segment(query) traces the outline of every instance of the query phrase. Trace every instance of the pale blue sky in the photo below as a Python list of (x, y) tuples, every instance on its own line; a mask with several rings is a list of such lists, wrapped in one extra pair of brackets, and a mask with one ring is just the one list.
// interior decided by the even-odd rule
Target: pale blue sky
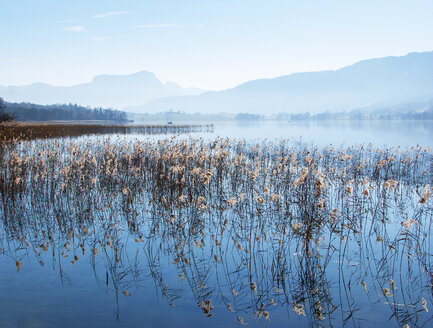
[(393, 55), (404, 55), (411, 51), (433, 51), (433, 0), (427, 0), (230, 0), (160, 0), (156, 1), (134, 0), (117, 1), (111, 0), (0, 0), (0, 85), (19, 85), (42, 81), (55, 85), (70, 85), (90, 81), (93, 76), (100, 74), (127, 74), (143, 70), (153, 71), (162, 81), (172, 81), (184, 86), (193, 86), (215, 90), (228, 88), (251, 79), (271, 77), (297, 72), (339, 68), (363, 59)]

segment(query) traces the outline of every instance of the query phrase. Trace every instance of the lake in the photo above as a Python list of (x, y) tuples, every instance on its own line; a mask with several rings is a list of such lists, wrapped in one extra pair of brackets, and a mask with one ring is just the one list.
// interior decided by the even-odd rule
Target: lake
[(283, 138), (289, 138), (295, 140), (302, 140), (307, 143), (315, 144), (321, 146), (332, 144), (337, 146), (341, 145), (364, 144), (372, 143), (377, 146), (383, 146), (387, 147), (392, 146), (410, 147), (419, 144), (429, 148), (433, 146), (433, 121), (325, 121), (321, 122), (315, 121), (299, 121), (287, 122), (265, 121), (263, 122), (215, 122), (214, 135), (233, 138), (259, 139), (266, 138), (270, 139)]
[(233, 123), (215, 123), (214, 132), (175, 136), (99, 136), (29, 141), (4, 145), (0, 148), (0, 216), (0, 327), (202, 327), (241, 326), (298, 327), (369, 327), (384, 326), (427, 327), (432, 324), (431, 308), (433, 275), (431, 226), (433, 218), (432, 187), (432, 164), (433, 126), (431, 122), (289, 122)]

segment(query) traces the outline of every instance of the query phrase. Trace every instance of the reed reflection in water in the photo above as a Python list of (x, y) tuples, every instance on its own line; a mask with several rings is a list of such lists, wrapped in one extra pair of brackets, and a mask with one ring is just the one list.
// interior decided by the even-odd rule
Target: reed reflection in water
[[(109, 316), (113, 327), (127, 317), (130, 323), (146, 314), (148, 325), (182, 325), (198, 322), (209, 325), (285, 326), (295, 324), (302, 326), (395, 326), (426, 327), (432, 322), (429, 307), (432, 302), (431, 224), (433, 211), (431, 186), (433, 157), (430, 150), (416, 147), (405, 150), (396, 148), (376, 149), (371, 146), (314, 148), (281, 140), (256, 144), (227, 139), (212, 140), (172, 138), (158, 141), (116, 140), (103, 137), (79, 142), (68, 140), (23, 141), (3, 144), (1, 149), (0, 186), (1, 195), (0, 264), (16, 271), (14, 280), (31, 277), (37, 261), (41, 266), (50, 264), (67, 289), (77, 289), (85, 296), (80, 280), (93, 276), (94, 286), (84, 288), (97, 289), (110, 299), (111, 309), (95, 309), (95, 314)], [(24, 306), (34, 307), (49, 301), (42, 298)], [(2, 291), (13, 293), (2, 278)], [(39, 320), (49, 327), (49, 319), (43, 318)], [(9, 304), (10, 313), (20, 313)], [(85, 297), (80, 300), (84, 305), (90, 303)], [(74, 326), (84, 324), (78, 318)]]

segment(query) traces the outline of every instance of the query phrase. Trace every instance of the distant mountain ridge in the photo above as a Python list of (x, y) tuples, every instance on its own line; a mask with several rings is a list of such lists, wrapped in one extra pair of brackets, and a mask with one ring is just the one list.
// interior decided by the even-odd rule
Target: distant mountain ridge
[(261, 79), (249, 81), (233, 88), (221, 91), (205, 91), (194, 88), (183, 88), (172, 82), (162, 83), (153, 73), (144, 71), (128, 75), (98, 75), (91, 82), (68, 87), (56, 87), (41, 83), (37, 83), (25, 86), (0, 86), (0, 94), (6, 101), (15, 102), (27, 101), (40, 104), (73, 103), (95, 107), (109, 107), (141, 113), (146, 112), (150, 113), (163, 112), (171, 109), (188, 113), (236, 113), (247, 112), (252, 114), (295, 113), (309, 112), (312, 114), (329, 111), (333, 112), (364, 108), (383, 108), (406, 103), (424, 102), (433, 100), (433, 52), (412, 53), (398, 57), (386, 57), (366, 60), (335, 70), (291, 74), (270, 79)]
[(296, 73), (271, 79), (262, 79), (250, 81), (231, 89), (215, 92), (206, 92), (197, 96), (190, 96), (170, 97), (151, 101), (141, 106), (128, 109), (137, 112), (155, 112), (164, 111), (170, 108), (187, 112), (202, 112), (206, 113), (231, 112), (246, 112), (260, 114), (268, 114), (282, 112), (300, 113), (305, 112), (316, 113), (328, 111), (345, 111), (357, 108), (367, 108), (374, 105), (389, 106), (406, 102), (433, 100), (433, 52), (421, 52), (399, 57), (387, 57), (362, 61), (334, 71), (325, 71), (301, 73)]
[(0, 94), (5, 100), (13, 102), (30, 102), (42, 104), (69, 103), (74, 103), (96, 107), (109, 107), (122, 108), (129, 105), (139, 105), (158, 98), (163, 97), (183, 95), (197, 95), (204, 91), (196, 88), (183, 88), (172, 82), (162, 83), (152, 72), (142, 71), (128, 75), (101, 75), (94, 77), (91, 82), (70, 86), (53, 86), (42, 83), (36, 83), (24, 86), (0, 86)]

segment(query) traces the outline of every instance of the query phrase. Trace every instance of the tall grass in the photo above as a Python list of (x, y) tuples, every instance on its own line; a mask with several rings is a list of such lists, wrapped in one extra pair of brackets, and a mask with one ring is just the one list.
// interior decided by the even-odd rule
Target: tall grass
[[(155, 141), (141, 141), (130, 138), (118, 140), (102, 137), (87, 142), (70, 140), (43, 140), (4, 143), (0, 151), (0, 211), (2, 215), (0, 240), (3, 253), (14, 259), (17, 270), (24, 270), (23, 257), (30, 252), (38, 256), (51, 249), (53, 256), (68, 256), (72, 263), (84, 256), (91, 256), (94, 266), (96, 257), (104, 257), (107, 268), (107, 285), (113, 285), (116, 298), (130, 295), (140, 284), (145, 272), (149, 272), (161, 294), (170, 304), (176, 305), (185, 287), (190, 289), (198, 306), (197, 310), (210, 317), (218, 306), (226, 308), (241, 325), (253, 320), (272, 320), (273, 311), (285, 306), (289, 318), (306, 318), (310, 325), (360, 325), (367, 311), (357, 302), (363, 297), (373, 306), (383, 303), (399, 325), (423, 325), (430, 320), (426, 310), (432, 302), (431, 281), (433, 276), (431, 228), (433, 211), (432, 197), (433, 159), (431, 151), (418, 146), (403, 150), (398, 148), (380, 149), (371, 145), (342, 148), (318, 148), (283, 140), (253, 144), (242, 140), (219, 139), (208, 141), (198, 138), (181, 139), (176, 137)], [(131, 242), (144, 250), (144, 255), (134, 260), (128, 254)], [(173, 270), (178, 276), (178, 285), (170, 285), (167, 278)], [(168, 266), (160, 260), (169, 257), (172, 264)], [(127, 228), (127, 239), (120, 228)]]
[(6, 123), (0, 125), (0, 142), (22, 140), (29, 140), (49, 138), (72, 137), (92, 135), (121, 134), (143, 134), (147, 135), (160, 134), (176, 134), (198, 132), (206, 132), (213, 131), (213, 124), (195, 125), (125, 125), (83, 124), (47, 123)]

